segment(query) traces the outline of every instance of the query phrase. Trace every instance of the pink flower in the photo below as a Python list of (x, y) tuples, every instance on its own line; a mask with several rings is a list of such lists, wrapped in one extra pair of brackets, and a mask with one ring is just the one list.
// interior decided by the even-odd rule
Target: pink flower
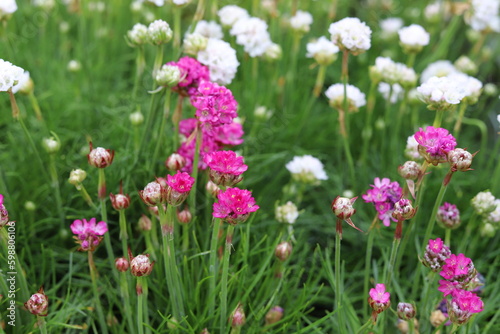
[(380, 179), (378, 177), (374, 179), (374, 185), (371, 185), (372, 189), (367, 190), (366, 194), (362, 195), (362, 198), (368, 203), (372, 202), (379, 214), (379, 219), (382, 220), (385, 226), (389, 226), (391, 221), (397, 221), (392, 216), (395, 203), (400, 200), (402, 193), (402, 189), (397, 182), (391, 182), (391, 180), (387, 178)]
[(389, 301), (390, 297), (390, 293), (385, 291), (385, 285), (383, 284), (376, 284), (376, 287), (371, 289), (370, 290), (369, 294), (370, 296), (373, 300), (374, 301), (378, 303), (386, 303)]
[(199, 120), (204, 123), (208, 123), (212, 126), (216, 126), (231, 123), (234, 118), (237, 117), (237, 103), (233, 96), (231, 91), (225, 87), (208, 81), (205, 81), (200, 83), (199, 87), (195, 93), (190, 96), (191, 103), (196, 109), (196, 115)]
[(221, 147), (224, 145), (234, 146), (242, 144), (244, 140), (241, 138), (244, 133), (242, 125), (238, 123), (232, 122), (234, 123), (224, 124), (213, 129), (213, 133), (214, 139)]
[(95, 218), (91, 218), (89, 222), (85, 219), (81, 220), (75, 220), (70, 226), (73, 233), (77, 235), (76, 237), (77, 241), (80, 245), (80, 251), (93, 251), (98, 246), (102, 239), (101, 235), (102, 237), (108, 230), (106, 222), (101, 221), (97, 223)]
[[(422, 264), (429, 268), (434, 272), (438, 272), (444, 269), (446, 259), (447, 259), (451, 256), (451, 252), (448, 246), (444, 245), (444, 244), (440, 238), (433, 240), (429, 240), (427, 247), (426, 245), (426, 250), (422, 259), (421, 260)], [(447, 271), (444, 272), (447, 273)]]
[(213, 217), (220, 218), (225, 220), (230, 224), (234, 225), (246, 221), (250, 213), (258, 210), (259, 206), (255, 204), (255, 201), (250, 191), (237, 188), (228, 188), (224, 191), (219, 192), (218, 197), (218, 202), (213, 204)]
[(453, 282), (446, 280), (441, 280), (439, 281), (440, 287), (439, 285), (438, 290), (442, 292), (445, 297), (448, 295), (452, 294), (456, 290), (460, 288), (461, 287), (459, 283), (457, 282)]
[(478, 313), (484, 310), (484, 302), (475, 294), (469, 291), (457, 289), (452, 293), (452, 299), (448, 301), (448, 313), (451, 321), (456, 324), (461, 325), (465, 324), (471, 317), (474, 313)]
[(443, 239), (438, 238), (434, 240), (432, 240), (432, 239), (428, 241), (428, 247), (429, 251), (439, 254), (440, 253), (442, 249), (444, 244), (442, 240)]
[(40, 288), (37, 293), (33, 294), (30, 298), (24, 305), (29, 312), (35, 315), (40, 316), (47, 316), (48, 312), (48, 297), (45, 295), (43, 287), (44, 286), (40, 287)]
[(9, 217), (8, 212), (4, 205), (3, 204), (3, 195), (0, 194), (0, 228), (6, 225), (9, 221)]
[(434, 165), (447, 161), (447, 153), (454, 149), (456, 145), (456, 140), (445, 128), (435, 128), (432, 126), (428, 126), (425, 131), (420, 128), (420, 131), (416, 132), (414, 136), (419, 145), (419, 153), (430, 163)]
[(195, 179), (185, 172), (176, 171), (178, 172), (174, 175), (167, 175), (167, 182), (166, 199), (167, 203), (171, 205), (176, 206), (180, 205), (187, 197), (195, 181)]
[(437, 215), (437, 220), (445, 226), (445, 227), (450, 228), (455, 228), (459, 226), (460, 224), (460, 213), (456, 206), (456, 205), (451, 204), (446, 202), (440, 207), (439, 207)]
[(237, 156), (235, 152), (231, 151), (219, 151), (205, 154), (204, 161), (210, 168), (210, 177), (213, 182), (218, 185), (229, 186), (233, 186), (242, 180), (241, 174), (247, 170), (248, 166), (244, 164), (243, 157), (241, 156)]
[(181, 80), (176, 87), (172, 89), (176, 91), (185, 96), (191, 95), (202, 81), (209, 81), (210, 79), (209, 68), (199, 63), (196, 59), (189, 57), (183, 57), (177, 62), (168, 62), (167, 65), (171, 65), (176, 66), (180, 69), (181, 73)]

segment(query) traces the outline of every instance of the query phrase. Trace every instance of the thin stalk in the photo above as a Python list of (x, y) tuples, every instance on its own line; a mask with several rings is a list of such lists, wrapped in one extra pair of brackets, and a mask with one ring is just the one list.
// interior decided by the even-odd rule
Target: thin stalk
[(43, 119), (42, 113), (37, 99), (33, 91), (30, 91), (28, 95), (29, 99), (36, 116), (38, 120), (42, 121)]
[(320, 65), (319, 68), (316, 80), (313, 91), (313, 95), (316, 97), (319, 97), (323, 88), (326, 72), (327, 67), (324, 65)]
[(417, 53), (413, 52), (408, 55), (407, 63), (407, 67), (412, 68), (413, 68), (416, 56), (416, 54)]
[[(163, 45), (158, 45), (154, 62), (153, 73), (152, 71), (153, 77), (154, 78), (156, 77), (157, 70), (158, 71), (162, 65), (163, 59), (164, 50)], [(157, 87), (156, 85), (156, 81), (154, 80), (153, 81), (153, 90)]]
[(439, 207), (443, 200), (445, 193), (447, 189), (447, 185), (442, 184), (436, 199), (431, 215), (430, 215), (423, 241), (421, 247), (421, 249), (425, 249), (425, 247), (432, 233), (436, 220), (436, 218)]
[(454, 130), (454, 135), (457, 140), (460, 132), (460, 131), (463, 118), (468, 105), (467, 103), (462, 101), (460, 105), (458, 116), (455, 123)]
[(126, 318), (130, 333), (131, 332), (133, 331), (134, 325), (132, 316), (132, 312), (130, 302), (131, 302), (129, 292), (129, 287), (126, 272), (121, 272), (120, 275), (120, 279), (121, 295), (124, 305), (125, 312), (125, 316)]
[(60, 222), (60, 227), (63, 228), (65, 220), (65, 216), (63, 207), (62, 202), (59, 179), (55, 163), (55, 158), (54, 154), (49, 154), (49, 168), (52, 181), (52, 186), (55, 191), (56, 203), (57, 209), (59, 214)]
[[(363, 296), (368, 296), (371, 266), (371, 262), (373, 246), (374, 239), (375, 235), (375, 231), (373, 229), (378, 219), (378, 214), (376, 214), (371, 224), (371, 226), (368, 232), (367, 250), (366, 251), (365, 260), (364, 283)], [(368, 302), (367, 298), (363, 298), (363, 312), (366, 312), (368, 309)], [(365, 313), (365, 317), (369, 317), (369, 313)]]
[(210, 249), (209, 266), (209, 274), (210, 278), (209, 289), (209, 314), (214, 314), (215, 308), (215, 301), (216, 297), (215, 292), (218, 272), (217, 267), (217, 251), (218, 247), (219, 231), (221, 223), (220, 218), (213, 218), (212, 221), (213, 225), (211, 243)]
[(150, 334), (151, 332), (149, 321), (148, 297), (148, 284), (147, 277), (143, 277), (142, 282), (142, 286), (143, 304), (142, 302), (143, 310), (143, 314), (144, 324), (146, 327), (146, 334)]
[(444, 112), (445, 111), (441, 109), (437, 109), (439, 110), (436, 110), (436, 115), (432, 126), (436, 128), (441, 126), (443, 116)]
[(174, 127), (173, 147), (173, 151), (177, 150), (179, 145), (179, 123), (182, 117), (182, 113), (183, 103), (184, 97), (179, 94), (177, 98), (177, 103), (176, 108), (172, 116), (172, 120)]
[[(343, 108), (346, 114), (348, 115), (349, 111), (348, 101), (347, 96), (348, 74), (348, 64), (349, 54), (348, 50), (343, 52), (342, 61), (342, 71), (341, 76), (344, 88), (343, 104)], [(347, 117), (349, 117), (348, 116), (346, 116), (346, 135), (348, 138), (349, 124)]]
[(138, 46), (138, 49), (136, 59), (136, 74), (134, 82), (132, 97), (133, 101), (134, 100), (136, 99), (138, 90), (145, 67), (145, 62), (144, 49), (142, 46)]
[(137, 282), (136, 289), (138, 297), (137, 298), (137, 315), (138, 333), (140, 334), (144, 334), (143, 309), (144, 311), (143, 302), (144, 297), (143, 293), (142, 289), (143, 289), (142, 283), (143, 281), (143, 277), (138, 276), (140, 277), (137, 277)]
[(191, 24), (190, 31), (192, 33), (196, 27), (197, 23), (203, 18), (205, 10), (205, 1), (207, 0), (199, 0), (197, 8)]
[(451, 230), (450, 228), (446, 228), (445, 231), (445, 243), (451, 250)]
[(196, 199), (198, 175), (198, 165), (200, 153), (200, 149), (202, 138), (202, 130), (199, 121), (195, 129), (196, 133), (196, 137), (195, 150), (193, 160), (192, 171), (191, 176), (195, 179), (195, 183), (191, 190), (189, 197), (189, 207), (193, 209), (195, 215), (196, 211)]
[(227, 229), (226, 236), (225, 250), (223, 260), (222, 274), (221, 281), (221, 290), (220, 301), (221, 305), (220, 322), (220, 333), (226, 333), (226, 326), (228, 317), (227, 310), (228, 281), (229, 261), (231, 253), (232, 244), (232, 240), (234, 232), (234, 226), (230, 224)]
[(7, 92), (8, 92), (10, 101), (11, 103), (12, 115), (13, 119), (17, 120), (21, 118), (20, 112), (13, 92), (12, 93), (12, 88), (9, 88)]
[(174, 37), (173, 42), (174, 50), (180, 48), (181, 42), (181, 13), (182, 9), (180, 7), (176, 6), (175, 5), (174, 12), (174, 29), (173, 34), (174, 32)]
[(414, 319), (411, 319), (407, 320), (407, 322), (409, 327), (408, 334), (415, 334), (415, 326)]
[(368, 329), (372, 327), (373, 323), (372, 319), (370, 317), (369, 320), (361, 327), (360, 327), (356, 333), (358, 334), (362, 334)]
[[(393, 272), (397, 270), (397, 268), (395, 268), (396, 257), (401, 240), (400, 238), (395, 237), (393, 241), (392, 246), (389, 263), (388, 264), (386, 268), (385, 281), (386, 289), (389, 290), (391, 285)], [(398, 224), (402, 224), (402, 222), (398, 222)]]
[(96, 205), (94, 203), (92, 199), (86, 190), (86, 189), (83, 184), (79, 183), (76, 187), (78, 191), (79, 191), (81, 195), (88, 204), (90, 206), (95, 210), (98, 211), (98, 209)]
[(26, 126), (22, 117), (18, 117), (17, 119), (33, 151), (40, 166), (39, 165), (39, 170), (43, 171), (47, 177), (48, 178), (49, 177), (49, 173), (48, 173), (42, 160), (38, 149), (35, 144), (31, 135)]
[(292, 50), (291, 59), (291, 63), (289, 66), (287, 74), (287, 86), (289, 87), (290, 91), (293, 91), (294, 86), (295, 82), (295, 74), (297, 71), (297, 60), (299, 51), (300, 41), (300, 34), (294, 33), (293, 35)]
[[(102, 221), (108, 223), (107, 215), (106, 200), (106, 184), (105, 179), (104, 168), (98, 168), (98, 195), (100, 202), (101, 213), (101, 217)], [(106, 252), (107, 250), (109, 264), (112, 269), (114, 265), (114, 260), (115, 258), (111, 243), (110, 233), (105, 233), (104, 237)]]
[(128, 238), (127, 227), (125, 212), (125, 210), (119, 210), (119, 223), (120, 233), (119, 237), (122, 243), (122, 246), (123, 256), (127, 257), (128, 252), (127, 249), (127, 242)]
[(93, 256), (92, 251), (88, 251), (88, 260), (91, 277), (93, 293), (94, 295), (94, 301), (96, 306), (99, 323), (101, 328), (100, 327), (101, 332), (107, 334), (108, 332), (103, 310), (100, 300), (97, 284), (97, 273), (94, 261), (93, 260)]
[(336, 226), (337, 234), (336, 232), (335, 251), (335, 277), (336, 307), (338, 317), (339, 333), (345, 333), (344, 318), (344, 313), (342, 309), (342, 294), (343, 292), (341, 280), (341, 262), (340, 258), (341, 252), (342, 224), (342, 220), (337, 218)]
[(362, 134), (363, 140), (363, 144), (361, 158), (361, 164), (366, 167), (366, 159), (368, 151), (369, 144), (373, 134), (373, 123), (372, 125), (373, 111), (375, 106), (376, 100), (376, 89), (377, 85), (375, 81), (371, 81), (369, 92), (367, 100), (367, 113), (365, 125)]
[(395, 142), (397, 143), (397, 152), (399, 152), (400, 142), (398, 139), (400, 138), (399, 136), (400, 132), (403, 115), (405, 112), (407, 107), (408, 97), (408, 89), (407, 91), (405, 88), (402, 102), (400, 104), (399, 110), (398, 110), (396, 118), (396, 126), (394, 131), (393, 138), (395, 138)]
[(187, 251), (189, 248), (190, 241), (189, 236), (190, 224), (181, 224), (182, 228), (182, 249), (183, 251)]
[(153, 155), (153, 159), (149, 162), (153, 164), (153, 171), (155, 170), (154, 169), (160, 148), (163, 144), (164, 139), (165, 125), (170, 113), (171, 90), (167, 88), (165, 94), (164, 112), (161, 121), (158, 135), (156, 140), (156, 144)]
[(43, 316), (37, 316), (37, 324), (41, 334), (47, 334), (47, 331), (45, 319)]

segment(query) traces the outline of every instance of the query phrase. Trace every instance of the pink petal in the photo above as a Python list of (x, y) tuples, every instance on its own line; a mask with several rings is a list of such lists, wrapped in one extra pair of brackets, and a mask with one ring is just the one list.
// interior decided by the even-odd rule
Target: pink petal
[(108, 230), (106, 222), (100, 221), (101, 222), (97, 223), (93, 231), (94, 231), (95, 234), (100, 235), (104, 235)]
[(75, 220), (70, 226), (71, 229), (73, 233), (78, 235), (83, 233), (85, 232), (86, 224), (80, 220)]

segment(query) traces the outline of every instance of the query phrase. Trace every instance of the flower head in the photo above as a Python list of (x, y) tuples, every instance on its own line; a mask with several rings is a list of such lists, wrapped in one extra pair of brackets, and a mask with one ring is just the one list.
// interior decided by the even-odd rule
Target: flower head
[(460, 325), (467, 323), (473, 314), (482, 312), (484, 308), (484, 304), (480, 297), (472, 292), (464, 290), (458, 289), (452, 293), (452, 298), (448, 301), (447, 305), (449, 317), (452, 323)]
[(181, 72), (179, 68), (177, 66), (165, 64), (156, 72), (155, 77), (155, 81), (156, 81), (158, 85), (169, 87), (172, 87), (177, 85), (181, 79)]
[(413, 180), (417, 179), (421, 172), (421, 166), (417, 162), (409, 160), (404, 163), (404, 164), (399, 166), (398, 169), (398, 173), (404, 178), (408, 180)]
[(255, 201), (250, 191), (237, 188), (228, 188), (224, 191), (220, 191), (218, 195), (218, 202), (213, 204), (213, 217), (220, 218), (232, 225), (236, 225), (238, 223), (242, 223), (248, 219), (250, 213), (258, 210), (259, 206), (255, 204)]
[(314, 184), (318, 184), (322, 180), (327, 180), (328, 178), (324, 170), (323, 165), (320, 160), (310, 155), (306, 155), (302, 156), (295, 156), (292, 161), (291, 161), (286, 164), (286, 168), (290, 171), (294, 180), (304, 183)]
[[(366, 101), (365, 94), (360, 91), (357, 87), (351, 85), (347, 85), (347, 89), (348, 111), (353, 112), (357, 112), (361, 106), (366, 105)], [(344, 84), (333, 84), (326, 90), (325, 94), (328, 99), (331, 106), (337, 109), (344, 109)]]
[(421, 260), (422, 264), (430, 269), (435, 272), (439, 272), (442, 268), (445, 263), (446, 259), (447, 259), (451, 256), (451, 252), (449, 248), (443, 242), (440, 238), (434, 240), (430, 239), (427, 246), (422, 259)]
[(241, 303), (238, 303), (238, 304), (236, 308), (232, 313), (230, 317), (231, 326), (233, 329), (236, 328), (241, 328), (246, 322), (246, 318), (243, 307)]
[(115, 260), (115, 266), (118, 271), (123, 272), (127, 271), (129, 267), (129, 261), (124, 257), (120, 257)]
[(315, 61), (320, 65), (326, 66), (333, 62), (336, 58), (339, 51), (339, 49), (334, 43), (329, 40), (324, 36), (321, 36), (320, 38), (307, 44), (307, 52), (306, 57), (310, 58), (314, 58)]
[(227, 5), (219, 9), (218, 14), (220, 20), (223, 25), (228, 27), (232, 27), (238, 20), (243, 19), (249, 18), (249, 15), (247, 10), (235, 5)]
[(169, 42), (172, 38), (173, 33), (168, 23), (162, 20), (156, 20), (149, 24), (147, 32), (149, 44), (150, 43), (154, 45), (159, 45), (164, 44)]
[(30, 298), (24, 305), (29, 312), (35, 315), (40, 316), (47, 316), (48, 312), (48, 297), (45, 295), (43, 287), (44, 286), (40, 287), (40, 288), (37, 293), (33, 294)]
[(390, 226), (390, 221), (397, 221), (392, 215), (395, 203), (400, 200), (402, 193), (402, 189), (396, 181), (392, 182), (387, 178), (380, 179), (378, 177), (374, 179), (374, 184), (371, 185), (372, 189), (367, 190), (366, 194), (362, 195), (362, 198), (368, 203), (372, 203), (379, 214), (378, 218), (383, 221), (384, 226)]
[(312, 15), (308, 12), (303, 12), (305, 11), (298, 10), (294, 16), (290, 18), (290, 25), (292, 29), (296, 32), (300, 34), (303, 34), (309, 32), (313, 19)]
[(231, 35), (236, 37), (236, 43), (243, 46), (245, 52), (249, 54), (250, 57), (257, 57), (263, 55), (268, 47), (272, 42), (270, 38), (270, 35), (267, 29), (268, 27), (266, 22), (259, 18), (255, 17), (240, 17), (233, 25), (230, 31)]
[(171, 205), (176, 206), (180, 205), (188, 196), (195, 181), (195, 179), (185, 172), (176, 171), (178, 172), (174, 175), (167, 175), (167, 184), (168, 186), (166, 190), (166, 202)]
[(441, 206), (439, 207), (437, 215), (437, 221), (439, 222), (447, 228), (453, 229), (458, 227), (460, 224), (460, 213), (456, 206), (447, 202), (446, 202)]
[(241, 156), (237, 156), (234, 151), (217, 151), (215, 152), (209, 153), (204, 156), (204, 161), (210, 169), (210, 177), (213, 182), (218, 185), (229, 186), (233, 186), (242, 180), (241, 174), (247, 170), (248, 166), (244, 164), (243, 157)]
[(146, 205), (151, 206), (155, 206), (165, 202), (166, 192), (166, 188), (161, 185), (159, 181), (155, 181), (147, 184), (143, 190), (139, 191), (139, 195)]
[(236, 51), (232, 48), (230, 44), (220, 39), (209, 38), (205, 48), (197, 53), (197, 60), (202, 64), (209, 68), (210, 76), (210, 81), (223, 85), (227, 85), (231, 83), (237, 73), (237, 69), (240, 64), (236, 55)]
[(222, 31), (222, 27), (214, 21), (210, 21), (200, 20), (197, 24), (195, 28), (193, 33), (195, 34), (199, 34), (207, 38), (208, 39), (216, 39), (221, 40), (224, 36)]
[(337, 196), (332, 202), (331, 207), (333, 212), (338, 219), (337, 224), (337, 233), (342, 234), (342, 228), (341, 221), (343, 220), (347, 222), (351, 226), (359, 231), (364, 232), (362, 230), (355, 226), (351, 219), (351, 217), (357, 212), (353, 207), (354, 202), (356, 201), (357, 197), (351, 198), (351, 199), (344, 197)]
[[(21, 67), (16, 66), (9, 62), (2, 59), (0, 59), (0, 91), (7, 91), (17, 85), (23, 75), (24, 71)], [(0, 7), (0, 22), (2, 15), (2, 11)]]
[(398, 17), (389, 17), (391, 18), (387, 18), (380, 21), (381, 35), (382, 39), (389, 39), (397, 35), (398, 31), (402, 28), (404, 23), (402, 19)]
[(213, 127), (231, 123), (236, 116), (237, 118), (237, 107), (238, 105), (231, 91), (225, 87), (209, 81), (204, 81), (198, 87), (196, 93), (191, 95), (191, 103), (196, 109), (196, 116), (200, 121)]
[(76, 241), (80, 246), (79, 251), (94, 251), (96, 247), (101, 243), (102, 237), (108, 230), (106, 222), (101, 221), (97, 223), (95, 218), (91, 218), (88, 222), (86, 219), (79, 220), (75, 220), (70, 226), (72, 231), (75, 236)]
[(275, 211), (275, 215), (276, 219), (278, 222), (291, 224), (295, 223), (295, 222), (299, 215), (299, 213), (296, 205), (290, 201), (289, 200), (286, 204), (279, 206), (276, 207)]
[(497, 207), (497, 203), (495, 203), (495, 198), (490, 191), (482, 191), (484, 192), (480, 192), (471, 200), (471, 204), (477, 214), (481, 215), (488, 214), (494, 211)]
[(0, 228), (6, 225), (9, 221), (9, 217), (8, 212), (3, 203), (3, 196), (4, 195), (0, 194)]
[(416, 310), (414, 305), (410, 303), (406, 303), (400, 302), (397, 306), (397, 310), (398, 318), (402, 320), (409, 320), (414, 318), (416, 314)]
[(434, 165), (447, 161), (447, 154), (456, 147), (456, 140), (445, 128), (435, 128), (432, 126), (428, 126), (425, 131), (420, 128), (420, 131), (416, 132), (414, 136), (419, 145), (419, 152), (428, 162)]
[(405, 52), (410, 53), (416, 53), (420, 52), (423, 47), (429, 44), (430, 38), (430, 34), (421, 26), (416, 24), (412, 24), (412, 25), (402, 28), (398, 31), (400, 42)]
[(130, 267), (132, 275), (138, 277), (145, 276), (149, 276), (151, 273), (153, 269), (155, 261), (151, 263), (151, 262), (149, 258), (149, 254), (145, 254), (145, 255), (142, 254), (135, 257), (133, 257), (132, 253), (129, 248), (128, 253), (130, 261)]
[(386, 288), (384, 284), (376, 284), (375, 288), (370, 289), (369, 293), (368, 302), (371, 308), (373, 309), (372, 316), (373, 321), (376, 321), (377, 315), (387, 309), (390, 305), (390, 293), (386, 292)]
[(470, 167), (472, 163), (473, 158), (477, 152), (472, 154), (464, 149), (460, 148), (456, 148), (456, 149), (449, 151), (447, 155), (448, 162), (450, 163), (451, 171), (454, 172), (459, 171), (463, 171), (461, 172), (472, 170)]
[(165, 162), (166, 168), (172, 171), (178, 171), (182, 169), (186, 164), (186, 159), (178, 153), (174, 153), (169, 156)]
[(123, 188), (121, 182), (120, 184), (120, 190), (118, 194), (116, 195), (110, 193), (110, 198), (113, 208), (118, 211), (121, 210), (127, 209), (130, 204), (130, 196), (127, 194), (123, 194)]
[(410, 200), (406, 199), (401, 199), (395, 203), (394, 206), (394, 210), (392, 214), (392, 217), (399, 221), (407, 220), (412, 218), (415, 214), (417, 210), (413, 207)]
[(331, 35), (331, 40), (343, 51), (348, 51), (355, 55), (362, 53), (369, 49), (371, 46), (371, 29), (363, 22), (362, 22), (357, 18), (348, 17), (331, 24), (328, 31)]
[(196, 59), (189, 57), (184, 57), (175, 62), (170, 62), (166, 64), (176, 66), (180, 69), (181, 73), (181, 80), (176, 87), (172, 88), (176, 91), (185, 96), (190, 95), (193, 90), (195, 91), (198, 86), (202, 81), (206, 81), (210, 80), (209, 71), (207, 67), (199, 63)]
[(104, 168), (110, 166), (113, 161), (115, 151), (109, 149), (105, 149), (101, 147), (93, 148), (92, 143), (93, 142), (89, 142), (90, 152), (87, 156), (88, 157), (88, 161), (91, 166), (98, 168)]
[(293, 249), (291, 244), (290, 243), (285, 241), (277, 245), (275, 251), (275, 255), (281, 262), (285, 261), (290, 257), (292, 250)]
[(450, 110), (455, 105), (459, 104), (461, 101), (467, 94), (465, 87), (458, 82), (448, 77), (431, 77), (430, 79), (418, 87), (417, 90), (420, 95), (420, 99), (427, 104), (428, 109), (433, 110)]
[(130, 45), (133, 46), (138, 46), (146, 44), (148, 41), (148, 28), (144, 25), (139, 23), (134, 25), (132, 29), (127, 32), (127, 39)]

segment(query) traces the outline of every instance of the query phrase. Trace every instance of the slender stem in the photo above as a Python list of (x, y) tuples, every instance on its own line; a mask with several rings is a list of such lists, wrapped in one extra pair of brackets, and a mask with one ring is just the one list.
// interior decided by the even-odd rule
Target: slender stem
[(327, 67), (324, 65), (320, 65), (317, 76), (313, 91), (313, 95), (316, 97), (319, 97), (323, 88), (326, 72)]
[(143, 308), (143, 318), (144, 324), (146, 327), (146, 333), (148, 334), (152, 333), (149, 325), (149, 318), (148, 297), (148, 284), (147, 277), (143, 277), (142, 282), (142, 290), (143, 300), (142, 304)]
[(143, 311), (144, 310), (143, 303), (144, 296), (142, 291), (143, 287), (142, 288), (143, 277), (137, 277), (137, 281), (136, 290), (138, 295), (137, 300), (137, 318), (138, 332), (139, 334), (143, 334), (144, 332)]
[[(428, 222), (427, 227), (421, 247), (421, 249), (425, 249), (425, 247), (432, 233), (435, 223), (437, 214), (440, 204), (441, 204), (447, 189), (447, 185), (442, 184), (434, 204), (434, 206)], [(420, 265), (419, 268), (421, 267)]]
[(372, 319), (370, 317), (367, 322), (361, 327), (360, 327), (356, 333), (359, 334), (363, 334), (367, 329), (372, 327), (373, 323)]
[(189, 248), (190, 239), (189, 238), (190, 228), (190, 224), (181, 224), (182, 228), (182, 249), (183, 251), (187, 251)]
[(361, 158), (361, 164), (366, 167), (366, 159), (368, 151), (369, 144), (373, 134), (373, 123), (372, 125), (373, 111), (375, 106), (376, 100), (376, 89), (377, 85), (375, 81), (371, 81), (369, 92), (367, 100), (367, 114), (364, 128), (362, 134), (363, 140), (363, 144)]
[(90, 206), (97, 211), (98, 209), (96, 205), (94, 203), (92, 199), (86, 190), (86, 189), (83, 184), (79, 184), (75, 187), (80, 191), (80, 193), (84, 199), (89, 205)]
[(28, 95), (30, 102), (37, 118), (37, 119), (42, 121), (43, 119), (42, 113), (37, 99), (33, 91), (30, 91)]
[(411, 319), (407, 320), (407, 322), (409, 327), (408, 334), (415, 334), (415, 326), (414, 319)]
[(60, 227), (63, 228), (65, 219), (64, 209), (63, 208), (60, 187), (59, 179), (56, 167), (54, 154), (50, 154), (49, 157), (49, 168), (51, 176), (52, 182), (52, 186), (55, 190), (56, 204), (58, 210), (60, 221)]
[[(378, 212), (374, 218), (372, 222), (371, 226), (368, 232), (367, 250), (366, 251), (365, 262), (364, 283), (363, 296), (368, 296), (370, 276), (371, 264), (372, 253), (375, 234), (373, 227), (375, 225), (378, 218)], [(368, 312), (368, 302), (367, 298), (363, 298), (363, 312)], [(368, 317), (370, 313), (365, 313), (365, 316)]]
[(97, 284), (97, 273), (95, 265), (93, 259), (93, 255), (91, 251), (88, 251), (88, 260), (91, 277), (93, 293), (94, 295), (94, 300), (96, 307), (99, 321), (100, 325), (100, 329), (102, 333), (108, 333), (107, 329), (107, 325), (105, 319), (103, 309), (100, 300)]
[(466, 102), (462, 101), (460, 105), (458, 116), (455, 123), (454, 130), (454, 135), (457, 140), (460, 132), (460, 131), (463, 118), (468, 105)]
[(196, 137), (195, 150), (193, 160), (192, 171), (191, 176), (195, 179), (195, 183), (190, 192), (189, 197), (189, 207), (193, 209), (196, 213), (196, 200), (198, 172), (198, 165), (200, 153), (200, 149), (202, 140), (202, 130), (199, 121), (195, 130), (196, 132)]
[[(164, 49), (163, 45), (158, 45), (154, 62), (154, 66), (152, 74), (155, 79), (157, 71), (160, 69), (161, 65), (162, 67)], [(156, 87), (156, 82), (154, 79), (153, 81), (153, 91), (157, 86)]]
[(149, 162), (153, 165), (153, 173), (154, 171), (154, 167), (156, 164), (156, 162), (160, 148), (164, 142), (163, 136), (164, 138), (164, 136), (166, 120), (168, 119), (170, 112), (171, 89), (167, 88), (165, 94), (164, 112), (161, 121), (158, 135), (156, 139), (156, 144), (153, 155), (153, 159)]
[[(101, 213), (101, 217), (102, 221), (108, 223), (107, 215), (106, 200), (106, 184), (105, 179), (104, 168), (98, 168), (98, 195), (100, 202)], [(105, 246), (106, 250), (108, 254), (108, 260), (110, 264), (110, 268), (113, 268), (114, 264), (114, 260), (115, 258), (113, 250), (111, 243), (110, 234), (106, 232), (104, 236)]]
[(125, 212), (125, 210), (119, 210), (119, 221), (120, 233), (119, 237), (122, 242), (122, 246), (123, 256), (127, 257), (127, 242), (128, 238), (127, 227)]
[(451, 230), (450, 228), (446, 228), (445, 231), (445, 243), (451, 250)]
[(190, 32), (192, 33), (196, 27), (197, 23), (203, 18), (205, 9), (205, 0), (199, 0), (197, 8), (195, 14), (193, 18), (193, 22), (191, 24)]
[(413, 52), (408, 55), (407, 63), (407, 67), (412, 68), (413, 68), (416, 56), (416, 54), (417, 53)]
[(335, 279), (336, 301), (337, 306), (336, 308), (338, 319), (339, 333), (345, 333), (344, 318), (344, 313), (342, 309), (342, 294), (343, 292), (341, 278), (341, 262), (340, 258), (341, 252), (342, 224), (342, 220), (337, 219), (336, 226), (337, 224), (336, 230), (337, 229), (335, 245)]
[(436, 115), (432, 126), (436, 128), (441, 126), (443, 115), (444, 114), (444, 110), (439, 109), (437, 110), (436, 111)]
[(293, 35), (292, 50), (291, 59), (291, 63), (289, 66), (287, 74), (287, 86), (289, 87), (290, 91), (293, 91), (294, 86), (295, 82), (295, 74), (297, 71), (297, 59), (299, 51), (300, 41), (300, 34), (294, 33)]
[(46, 169), (45, 165), (42, 160), (39, 151), (34, 142), (30, 132), (28, 130), (24, 122), (23, 117), (18, 117), (17, 119), (33, 151), (35, 155), (40, 166), (39, 165), (40, 170), (44, 172), (48, 179), (49, 175), (49, 174)]
[(209, 314), (214, 314), (215, 305), (215, 301), (216, 297), (215, 292), (217, 277), (218, 270), (217, 269), (217, 254), (219, 235), (219, 231), (221, 223), (220, 218), (213, 218), (212, 220), (213, 226), (211, 244), (210, 248), (209, 267), (210, 284), (209, 285)]
[(174, 49), (178, 49), (180, 47), (181, 43), (181, 13), (182, 9), (180, 7), (176, 6), (175, 5), (174, 12), (174, 38), (173, 43)]
[(45, 318), (41, 316), (37, 316), (37, 323), (39, 330), (40, 328), (40, 333), (45, 334), (47, 334), (47, 330), (46, 325)]
[[(385, 283), (387, 291), (391, 289), (390, 288), (392, 280), (392, 276), (393, 272), (397, 270), (394, 265), (395, 265), (396, 257), (397, 253), (401, 240), (400, 238), (395, 237), (393, 241), (392, 246), (389, 263), (388, 264), (386, 268)], [(403, 223), (398, 221), (398, 225)]]
[(348, 75), (348, 64), (349, 54), (348, 50), (343, 52), (342, 61), (342, 72), (341, 76), (344, 88), (343, 107), (346, 114), (346, 135), (348, 138), (349, 126), (348, 118), (349, 108), (347, 95)]
[(17, 119), (21, 118), (20, 112), (13, 92), (12, 93), (12, 88), (9, 88), (7, 92), (8, 92), (11, 104), (12, 113), (13, 119), (17, 120)]
[(232, 245), (232, 241), (234, 230), (234, 225), (229, 225), (227, 229), (226, 236), (225, 250), (224, 254), (222, 271), (221, 284), (221, 294), (220, 301), (221, 305), (220, 322), (220, 333), (226, 333), (226, 326), (228, 317), (227, 310), (228, 281), (229, 261), (231, 253)]
[(137, 94), (141, 80), (143, 73), (144, 73), (145, 63), (144, 48), (140, 45), (137, 50), (136, 63), (136, 74), (134, 83), (132, 97), (134, 101), (137, 96)]
[(129, 287), (126, 272), (121, 272), (120, 275), (120, 287), (122, 300), (124, 304), (125, 314), (125, 315), (129, 329), (130, 332), (132, 332), (134, 327), (135, 327), (133, 322), (131, 306), (130, 301), (131, 303), (129, 292)]

